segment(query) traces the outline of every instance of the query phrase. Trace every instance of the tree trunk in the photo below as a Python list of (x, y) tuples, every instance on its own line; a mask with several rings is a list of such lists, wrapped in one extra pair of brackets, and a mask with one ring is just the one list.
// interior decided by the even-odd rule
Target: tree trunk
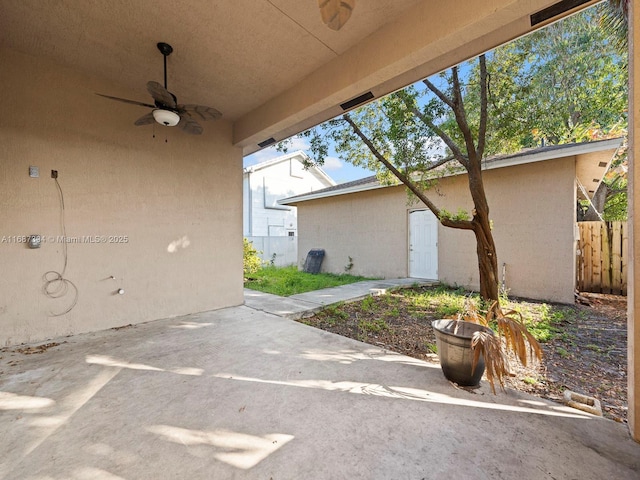
[(610, 192), (608, 185), (603, 182), (601, 182), (597, 189), (587, 210), (581, 217), (580, 221), (601, 221), (601, 215), (604, 211), (604, 207), (608, 196), (609, 196)]
[(476, 238), (480, 288), (480, 294), (483, 299), (491, 303), (499, 301), (499, 296), (498, 285), (499, 281), (496, 249), (488, 220), (484, 226), (478, 221), (474, 230)]
[(481, 158), (474, 152), (469, 159), (468, 178), (470, 191), (474, 204), (473, 221), (473, 229), (476, 239), (479, 273), (480, 293), (483, 299), (491, 303), (499, 302), (498, 287), (499, 279), (496, 248), (491, 229), (491, 224), (489, 214), (489, 206), (487, 200), (482, 177)]

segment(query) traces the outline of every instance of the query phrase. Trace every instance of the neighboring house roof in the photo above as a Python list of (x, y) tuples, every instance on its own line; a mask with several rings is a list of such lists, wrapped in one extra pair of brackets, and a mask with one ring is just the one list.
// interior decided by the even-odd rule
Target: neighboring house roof
[[(297, 159), (301, 164), (306, 161), (311, 161), (310, 157), (304, 152), (299, 150), (294, 152), (283, 155), (279, 157), (246, 167), (243, 169), (243, 173), (246, 174), (252, 173), (292, 159)], [(336, 182), (318, 166), (314, 165), (306, 169), (312, 174), (325, 183), (335, 186)]]
[[(527, 149), (515, 154), (499, 155), (483, 159), (483, 170), (487, 170), (531, 163), (580, 155), (591, 154), (610, 150), (614, 152), (622, 145), (622, 138), (614, 138), (605, 140), (549, 146)], [(337, 185), (320, 190), (287, 198), (278, 202), (283, 205), (294, 205), (300, 202), (322, 198), (383, 188), (398, 185), (381, 184), (374, 174), (373, 176)], [(594, 166), (585, 166), (577, 174), (582, 183), (597, 181), (598, 186), (608, 168), (613, 156), (613, 152), (604, 162), (600, 161)], [(466, 174), (465, 170), (460, 172), (448, 175)]]

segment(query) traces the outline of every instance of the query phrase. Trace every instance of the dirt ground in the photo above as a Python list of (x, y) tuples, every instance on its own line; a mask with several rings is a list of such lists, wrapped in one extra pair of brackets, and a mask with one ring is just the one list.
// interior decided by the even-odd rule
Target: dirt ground
[[(557, 325), (561, 333), (554, 339), (542, 345), (544, 354), (542, 362), (526, 368), (511, 362), (512, 375), (507, 387), (556, 401), (561, 401), (565, 389), (600, 399), (605, 417), (621, 422), (627, 422), (627, 350), (626, 297), (596, 294), (583, 294), (589, 305), (562, 306), (557, 308), (575, 309), (575, 315), (567, 315), (571, 320), (563, 321)], [(435, 339), (430, 323), (437, 316), (426, 314), (416, 315), (415, 311), (396, 304), (392, 307), (387, 306), (381, 297), (371, 297), (378, 304), (373, 308), (362, 308), (361, 302), (348, 303), (336, 308), (330, 308), (300, 322), (410, 356), (432, 362), (439, 361), (432, 350)], [(401, 291), (390, 295), (402, 295)]]

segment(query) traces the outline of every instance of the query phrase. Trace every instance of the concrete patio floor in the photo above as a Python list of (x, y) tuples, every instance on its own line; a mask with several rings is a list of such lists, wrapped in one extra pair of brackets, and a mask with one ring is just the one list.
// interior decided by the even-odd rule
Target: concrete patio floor
[(640, 479), (640, 446), (630, 439), (626, 426), (516, 392), (491, 396), (486, 385), (473, 393), (454, 388), (443, 376), (439, 367), (319, 330), (247, 305), (123, 328), (57, 339), (61, 344), (36, 354), (19, 353), (15, 347), (0, 352), (0, 479), (88, 479), (412, 479)]

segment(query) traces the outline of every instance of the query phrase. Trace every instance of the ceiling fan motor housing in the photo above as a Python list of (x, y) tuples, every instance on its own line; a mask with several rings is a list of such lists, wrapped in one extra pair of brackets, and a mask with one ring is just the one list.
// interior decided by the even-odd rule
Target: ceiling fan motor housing
[(160, 109), (156, 109), (152, 111), (153, 116), (157, 123), (167, 126), (174, 126), (178, 124), (180, 120), (180, 116), (176, 113), (170, 110)]

